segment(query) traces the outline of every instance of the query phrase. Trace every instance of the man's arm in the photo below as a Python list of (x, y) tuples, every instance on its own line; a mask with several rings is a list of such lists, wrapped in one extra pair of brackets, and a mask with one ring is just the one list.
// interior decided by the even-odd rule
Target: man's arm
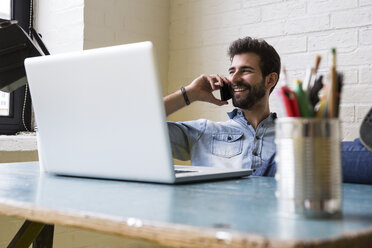
[[(231, 83), (226, 77), (222, 77), (218, 75), (202, 75), (192, 81), (192, 83), (185, 87), (185, 90), (187, 97), (191, 103), (195, 101), (204, 101), (221, 106), (229, 103), (226, 101), (222, 101), (218, 99), (213, 96), (212, 92), (222, 87), (224, 82), (227, 83)], [(175, 112), (185, 106), (186, 106), (186, 102), (182, 93), (181, 90), (179, 90), (163, 98), (166, 112), (167, 116)]]

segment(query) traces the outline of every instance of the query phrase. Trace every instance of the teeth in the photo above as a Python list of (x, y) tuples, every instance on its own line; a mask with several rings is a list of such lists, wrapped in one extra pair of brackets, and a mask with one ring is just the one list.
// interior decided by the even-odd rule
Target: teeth
[(241, 92), (247, 89), (245, 88), (234, 88), (234, 92)]

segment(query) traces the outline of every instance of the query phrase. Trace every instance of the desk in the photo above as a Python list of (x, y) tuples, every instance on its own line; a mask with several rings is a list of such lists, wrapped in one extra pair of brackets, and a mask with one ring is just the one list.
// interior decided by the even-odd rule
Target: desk
[(38, 162), (0, 164), (0, 214), (24, 218), (32, 221), (78, 227), (131, 238), (150, 241), (159, 244), (170, 246), (199, 247), (368, 247), (372, 242), (372, 185), (343, 184), (344, 198), (342, 219), (316, 220), (282, 217), (278, 212), (278, 205), (275, 196), (276, 184), (273, 178), (248, 177), (244, 179), (174, 186), (156, 184), (51, 176), (39, 172)]

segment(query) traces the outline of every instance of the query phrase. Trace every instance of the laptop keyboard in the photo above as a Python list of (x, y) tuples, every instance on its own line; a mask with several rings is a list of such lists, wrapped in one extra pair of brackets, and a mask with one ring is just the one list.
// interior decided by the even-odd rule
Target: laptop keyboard
[(175, 169), (175, 173), (177, 174), (182, 173), (187, 173), (196, 172), (198, 171), (187, 170), (183, 170)]

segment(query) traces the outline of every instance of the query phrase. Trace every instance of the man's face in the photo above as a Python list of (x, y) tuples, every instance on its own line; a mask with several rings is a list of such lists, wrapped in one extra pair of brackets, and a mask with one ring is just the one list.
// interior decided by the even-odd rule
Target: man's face
[(246, 53), (242, 54), (234, 55), (229, 71), (229, 78), (231, 82), (232, 98), (234, 106), (243, 109), (250, 109), (260, 101), (265, 95), (267, 90), (265, 86), (265, 80), (262, 76), (262, 73), (259, 65), (260, 61), (260, 57), (254, 53)]

